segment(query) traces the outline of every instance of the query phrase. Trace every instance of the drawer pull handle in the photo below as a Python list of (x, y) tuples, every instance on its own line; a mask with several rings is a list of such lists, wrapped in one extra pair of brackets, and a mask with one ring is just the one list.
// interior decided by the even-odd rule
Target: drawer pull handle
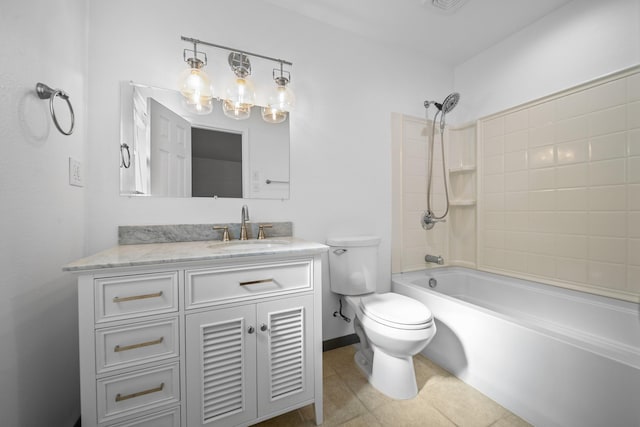
[(161, 337), (161, 338), (154, 340), (135, 344), (123, 346), (117, 345), (114, 348), (114, 352), (120, 352), (124, 351), (131, 350), (143, 347), (155, 345), (162, 343), (165, 337)]
[(240, 282), (240, 286), (252, 285), (256, 284), (272, 282), (274, 281), (273, 278), (268, 278), (270, 279), (254, 280), (255, 281)]
[(126, 297), (117, 297), (117, 296), (113, 298), (113, 302), (116, 303), (124, 302), (129, 301), (144, 299), (157, 297), (161, 297), (163, 295), (163, 291), (158, 292), (150, 294), (138, 295)]
[(122, 396), (119, 392), (115, 397), (115, 402), (119, 402), (130, 399), (149, 394), (157, 392), (162, 391), (164, 387), (164, 382), (158, 387), (130, 394)]

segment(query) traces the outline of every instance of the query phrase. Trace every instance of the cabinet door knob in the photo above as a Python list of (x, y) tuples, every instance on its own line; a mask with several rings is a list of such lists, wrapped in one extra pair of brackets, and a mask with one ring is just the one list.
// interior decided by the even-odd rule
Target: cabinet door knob
[(268, 330), (268, 326), (267, 325), (263, 323), (264, 324), (261, 324), (260, 329), (262, 332), (263, 330), (263, 332)]
[(247, 331), (249, 334), (253, 334), (255, 332), (255, 328), (253, 326), (249, 326)]

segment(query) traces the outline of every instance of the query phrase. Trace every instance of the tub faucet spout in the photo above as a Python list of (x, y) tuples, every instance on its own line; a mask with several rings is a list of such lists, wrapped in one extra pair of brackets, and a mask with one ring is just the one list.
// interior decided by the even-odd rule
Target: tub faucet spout
[(444, 264), (444, 260), (442, 256), (429, 255), (425, 255), (425, 262), (431, 263), (435, 263), (439, 265), (443, 265)]

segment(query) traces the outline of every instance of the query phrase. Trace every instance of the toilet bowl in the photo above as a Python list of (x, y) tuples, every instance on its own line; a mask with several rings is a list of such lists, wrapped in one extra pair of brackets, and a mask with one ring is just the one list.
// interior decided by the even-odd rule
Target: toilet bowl
[(364, 237), (330, 239), (326, 242), (331, 248), (329, 256), (329, 265), (331, 280), (331, 290), (345, 297), (346, 302), (355, 314), (354, 329), (360, 340), (359, 348), (355, 356), (356, 364), (374, 387), (389, 397), (396, 399), (407, 399), (415, 397), (418, 391), (412, 357), (426, 346), (435, 334), (436, 329), (431, 312), (424, 304), (409, 297), (393, 293), (375, 293), (376, 285), (375, 273), (379, 237)]
[(415, 397), (418, 391), (413, 363), (413, 356), (425, 348), (435, 334), (435, 327), (431, 313), (422, 303), (399, 294), (386, 293), (384, 294), (373, 294), (362, 297), (346, 297), (346, 301), (356, 314), (356, 318), (354, 326), (361, 343), (355, 359), (357, 365), (373, 386), (388, 396), (397, 399), (407, 399)]

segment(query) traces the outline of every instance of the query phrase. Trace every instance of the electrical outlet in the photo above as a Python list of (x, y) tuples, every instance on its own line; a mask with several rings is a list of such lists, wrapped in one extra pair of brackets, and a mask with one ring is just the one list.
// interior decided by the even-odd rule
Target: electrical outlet
[(83, 187), (83, 183), (84, 177), (81, 162), (70, 157), (69, 160), (69, 185), (80, 187)]

